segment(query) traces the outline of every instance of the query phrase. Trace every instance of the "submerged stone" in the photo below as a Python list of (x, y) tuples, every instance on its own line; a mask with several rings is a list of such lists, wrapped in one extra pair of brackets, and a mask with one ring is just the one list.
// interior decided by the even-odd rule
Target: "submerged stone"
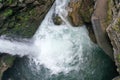
[(55, 15), (57, 14), (53, 15), (53, 20), (54, 24), (59, 25), (62, 23), (62, 19), (57, 15)]

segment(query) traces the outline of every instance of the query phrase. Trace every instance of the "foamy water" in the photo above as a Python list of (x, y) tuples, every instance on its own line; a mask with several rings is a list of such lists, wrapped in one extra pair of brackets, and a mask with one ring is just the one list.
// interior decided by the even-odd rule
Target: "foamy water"
[[(67, 20), (67, 12), (66, 7), (68, 3), (68, 1), (66, 0), (56, 0), (56, 4), (54, 4), (46, 16), (46, 17), (41, 24), (39, 28), (36, 32), (32, 39), (34, 41), (31, 43), (25, 43), (21, 42), (13, 41), (2, 39), (0, 39), (0, 52), (4, 53), (8, 53), (14, 55), (18, 55), (22, 56), (26, 55), (31, 56), (29, 57), (34, 59), (32, 60), (36, 62), (34, 63), (39, 63), (39, 65), (42, 65), (50, 70), (52, 74), (56, 74), (62, 72), (67, 73), (72, 70), (78, 70), (79, 68), (79, 64), (82, 63), (82, 55), (84, 50), (84, 45), (89, 45), (86, 47), (90, 48), (92, 47), (92, 43), (89, 38), (88, 33), (85, 26), (77, 27), (79, 28), (72, 27), (70, 23)], [(61, 18), (63, 21), (64, 22), (60, 25), (55, 25), (52, 20), (52, 17), (54, 13), (58, 14)]]

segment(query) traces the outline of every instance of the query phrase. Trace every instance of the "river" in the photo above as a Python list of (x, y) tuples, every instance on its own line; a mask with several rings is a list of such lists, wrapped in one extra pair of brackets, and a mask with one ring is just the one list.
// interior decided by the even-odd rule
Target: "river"
[[(4, 45), (0, 45), (0, 51), (2, 52), (9, 53), (13, 55), (17, 55), (21, 56), (16, 59), (13, 66), (6, 71), (3, 76), (2, 80), (110, 80), (117, 75), (116, 72), (115, 68), (114, 63), (98, 46), (91, 41), (88, 35), (88, 32), (85, 25), (78, 27), (73, 27), (69, 22), (67, 19), (68, 12), (66, 7), (69, 1), (67, 0), (56, 0), (52, 7), (39, 27), (35, 34), (31, 40), (31, 43), (19, 42), (15, 41), (5, 40), (4, 38), (0, 39), (0, 44), (4, 44), (12, 46), (10, 47)], [(55, 25), (51, 17), (55, 14), (59, 15), (62, 20), (63, 21), (61, 25)]]

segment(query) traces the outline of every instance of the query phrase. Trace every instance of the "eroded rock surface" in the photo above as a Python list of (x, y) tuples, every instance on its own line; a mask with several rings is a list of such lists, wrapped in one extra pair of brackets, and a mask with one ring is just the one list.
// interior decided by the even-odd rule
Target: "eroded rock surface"
[(71, 23), (75, 26), (83, 25), (85, 23), (89, 23), (91, 19), (91, 16), (93, 12), (94, 4), (94, 0), (70, 0), (69, 7), (68, 5), (69, 9), (69, 19)]
[(38, 27), (39, 27), (40, 23), (51, 6), (53, 4), (54, 0), (0, 0), (0, 35), (3, 34), (9, 35), (13, 35), (27, 38), (31, 37), (35, 32)]
[[(33, 35), (36, 31), (39, 26), (41, 21), (42, 21), (45, 16), (46, 12), (47, 13), (54, 1), (55, 0), (0, 0), (0, 35), (5, 35), (13, 37), (15, 36), (16, 37), (29, 38), (33, 36)], [(12, 56), (7, 54), (3, 55), (5, 54), (0, 53), (0, 79), (2, 75), (5, 70), (12, 66), (13, 62), (15, 58), (15, 57)]]
[[(120, 75), (120, 1), (118, 0), (112, 0), (112, 3), (113, 7), (111, 8), (112, 14), (113, 12), (112, 16), (112, 20), (110, 25), (108, 26), (107, 31), (109, 37), (111, 41), (111, 43), (113, 47), (113, 51), (114, 55), (115, 63), (117, 67), (117, 71), (118, 71)], [(120, 80), (120, 76), (117, 77), (112, 80)]]
[(0, 54), (0, 80), (1, 80), (1, 78), (3, 74), (4, 71), (8, 69), (8, 68), (12, 66), (13, 62), (15, 59), (16, 58), (12, 56), (7, 54)]
[[(111, 43), (113, 47), (114, 53), (114, 57), (117, 68), (117, 70), (119, 73), (120, 75), (120, 12), (117, 18), (116, 18), (112, 24), (111, 23), (107, 29), (107, 32), (111, 41)], [(119, 80), (120, 78), (119, 77), (114, 80), (118, 80)], [(118, 78), (119, 78), (119, 79), (118, 79)]]

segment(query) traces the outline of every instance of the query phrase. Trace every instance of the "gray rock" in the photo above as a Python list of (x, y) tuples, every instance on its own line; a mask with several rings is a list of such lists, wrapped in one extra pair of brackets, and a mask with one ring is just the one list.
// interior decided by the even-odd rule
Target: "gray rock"
[(2, 5), (4, 4), (0, 3), (0, 9), (4, 6)]

